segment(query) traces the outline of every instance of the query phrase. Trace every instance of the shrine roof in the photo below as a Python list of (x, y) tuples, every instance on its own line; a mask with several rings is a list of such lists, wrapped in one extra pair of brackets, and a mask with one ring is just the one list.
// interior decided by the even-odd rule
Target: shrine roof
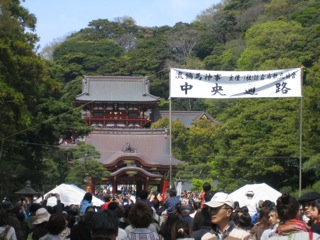
[[(173, 111), (172, 110), (171, 115), (172, 120), (178, 120), (182, 122), (185, 126), (186, 128), (190, 128), (193, 124), (196, 121), (202, 119), (207, 119), (215, 123), (219, 122), (215, 119), (208, 113), (204, 111)], [(153, 118), (152, 121), (154, 122), (164, 118), (164, 117), (168, 117), (169, 119), (169, 111), (160, 110), (156, 110), (153, 114)]]
[[(94, 131), (86, 138), (85, 142), (94, 146), (101, 154), (99, 161), (105, 165), (112, 165), (120, 158), (128, 158), (133, 157), (141, 159), (145, 164), (151, 167), (156, 166), (160, 167), (165, 166), (166, 167), (170, 165), (170, 139), (167, 133), (164, 129), (159, 130), (145, 129), (134, 129), (130, 130), (108, 130)], [(172, 157), (171, 161), (172, 165), (176, 165), (182, 161)]]
[(82, 83), (82, 93), (76, 96), (76, 101), (95, 101), (128, 102), (159, 102), (160, 98), (153, 95), (149, 93), (149, 80), (145, 77), (119, 76), (84, 76)]
[(157, 174), (155, 173), (151, 173), (148, 171), (142, 168), (138, 167), (125, 167), (120, 169), (119, 169), (116, 171), (112, 173), (107, 177), (110, 177), (117, 176), (119, 173), (129, 171), (135, 171), (140, 172), (146, 175), (147, 176), (155, 178), (163, 177), (164, 176), (158, 173)]

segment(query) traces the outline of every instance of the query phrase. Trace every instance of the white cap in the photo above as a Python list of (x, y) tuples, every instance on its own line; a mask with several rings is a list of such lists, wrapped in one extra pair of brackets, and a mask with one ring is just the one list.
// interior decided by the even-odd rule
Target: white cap
[(219, 207), (225, 204), (231, 207), (232, 208), (234, 208), (234, 202), (232, 198), (226, 193), (221, 192), (217, 192), (211, 199), (210, 201), (203, 203), (206, 205), (210, 207), (215, 208)]

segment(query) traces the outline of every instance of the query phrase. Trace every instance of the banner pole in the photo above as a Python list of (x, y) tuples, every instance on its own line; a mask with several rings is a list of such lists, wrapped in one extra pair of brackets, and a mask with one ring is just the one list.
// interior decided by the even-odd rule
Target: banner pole
[(171, 80), (172, 82), (171, 75), (171, 70), (170, 68), (169, 79), (169, 165), (170, 163), (169, 172), (169, 187), (172, 188), (172, 109), (171, 94), (172, 96), (171, 90), (172, 92), (171, 85)]
[(302, 186), (302, 136), (303, 118), (303, 95), (302, 91), (303, 83), (303, 67), (301, 67), (301, 89), (300, 106), (300, 140), (299, 138), (300, 143), (299, 150), (300, 154), (299, 159), (299, 196), (301, 196)]
[(169, 134), (170, 144), (169, 148), (170, 156), (170, 168), (169, 175), (170, 189), (172, 186), (172, 109), (171, 96), (169, 99)]

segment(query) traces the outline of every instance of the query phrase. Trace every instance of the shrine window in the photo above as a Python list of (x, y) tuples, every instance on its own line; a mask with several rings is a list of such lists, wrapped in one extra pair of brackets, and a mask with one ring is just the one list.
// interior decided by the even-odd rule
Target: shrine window
[(130, 117), (138, 117), (139, 116), (138, 112), (129, 112), (128, 115)]
[(118, 111), (119, 109), (119, 105), (116, 103), (114, 103), (113, 106), (113, 111)]
[(93, 112), (93, 117), (102, 117), (103, 116), (103, 112)]

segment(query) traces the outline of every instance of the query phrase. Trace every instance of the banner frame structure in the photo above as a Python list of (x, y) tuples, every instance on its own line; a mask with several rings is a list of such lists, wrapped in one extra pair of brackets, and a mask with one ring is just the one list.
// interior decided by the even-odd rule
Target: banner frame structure
[[(298, 68), (260, 71), (223, 71), (201, 70), (195, 70), (175, 68), (170, 68), (169, 79), (169, 110), (170, 162), (170, 188), (172, 183), (172, 98), (215, 98), (219, 99), (238, 98), (280, 98), (284, 97), (288, 98), (300, 98), (300, 114), (299, 137), (299, 196), (301, 195), (302, 185), (302, 130), (303, 110), (302, 106), (303, 100), (302, 92), (303, 84), (303, 67)], [(218, 90), (224, 90), (224, 88), (233, 91), (232, 94), (223, 94)], [(234, 76), (239, 76), (236, 83), (240, 84), (235, 88), (229, 86), (233, 84), (235, 85)], [(179, 79), (179, 83), (174, 85), (174, 92), (172, 81), (175, 74), (176, 75), (175, 79)], [(194, 86), (198, 88), (195, 94), (188, 95), (188, 90), (194, 90)], [(208, 91), (210, 90), (212, 96), (208, 97)], [(262, 83), (262, 80), (267, 80), (266, 84)], [(260, 79), (261, 75), (265, 77), (264, 79)], [(206, 78), (211, 75), (210, 79)], [(208, 90), (204, 95), (206, 89)], [(256, 75), (255, 79), (252, 78)], [(227, 75), (229, 75), (229, 81)]]

